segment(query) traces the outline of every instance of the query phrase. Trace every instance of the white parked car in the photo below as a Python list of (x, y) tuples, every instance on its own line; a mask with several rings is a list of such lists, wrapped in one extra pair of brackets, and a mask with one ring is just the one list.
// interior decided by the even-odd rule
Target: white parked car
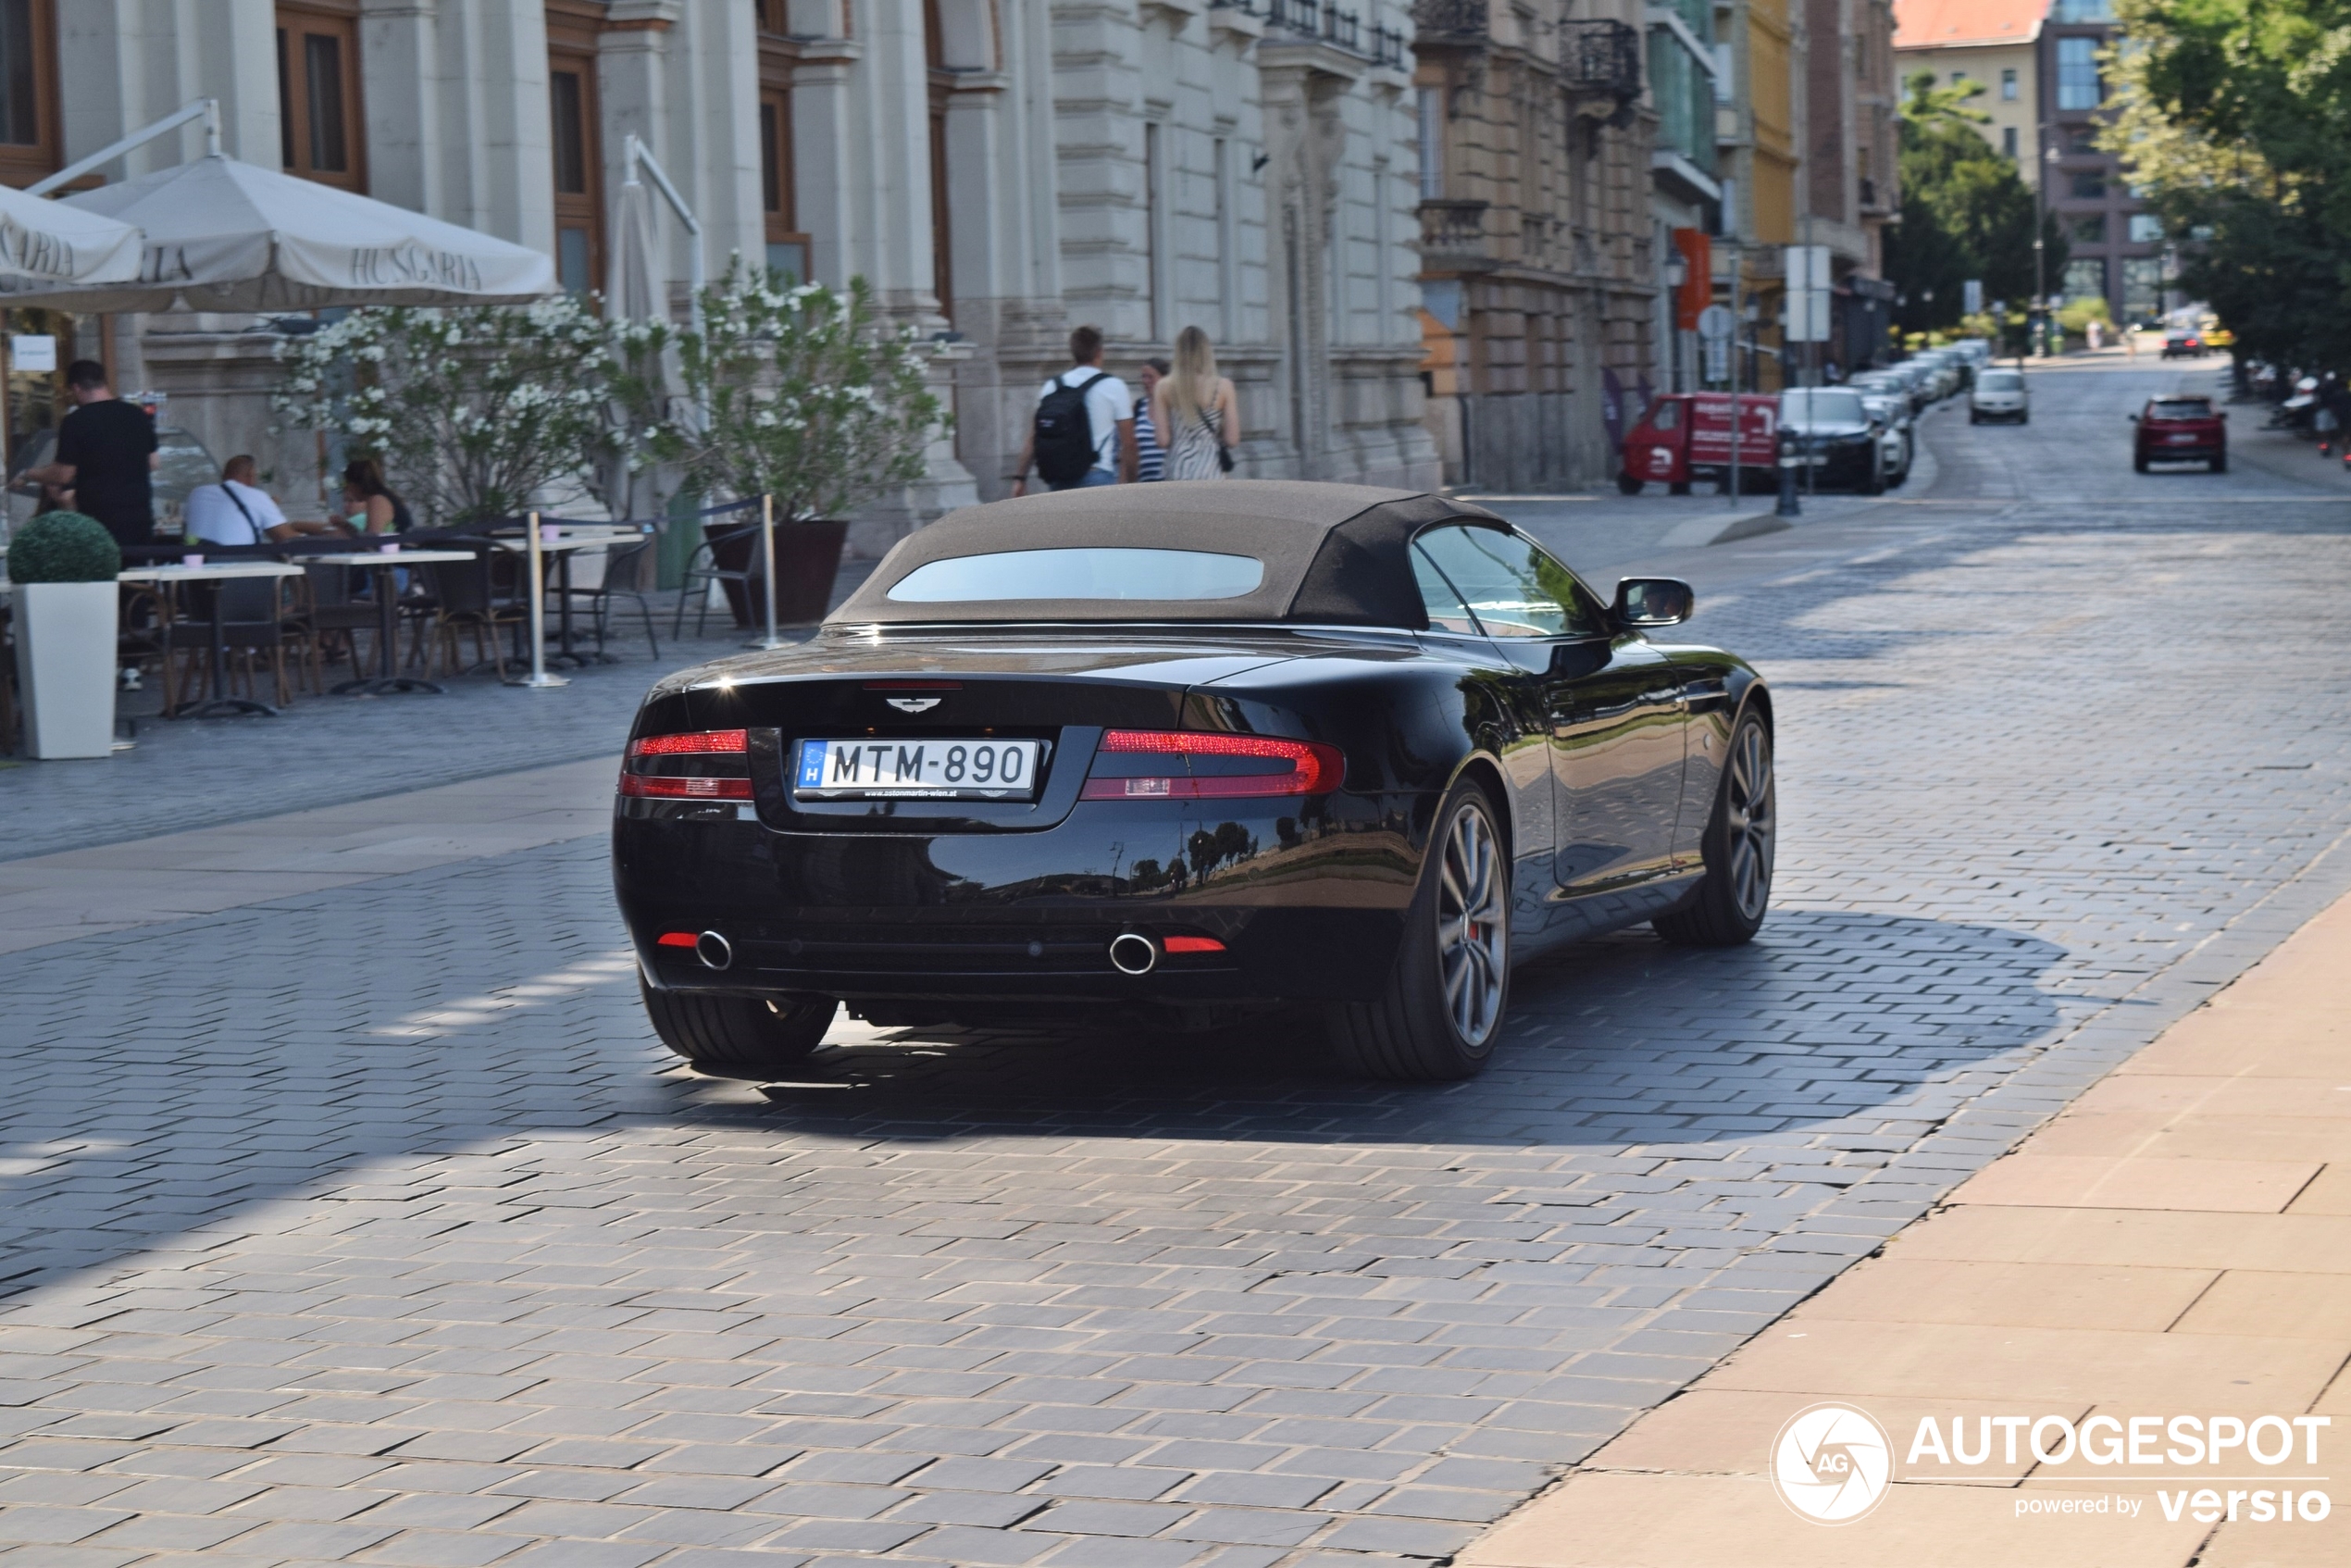
[(1976, 425), (1994, 420), (2030, 423), (2030, 399), (2022, 371), (2015, 368), (1986, 368), (1978, 375), (1970, 401), (1970, 422)]
[(1913, 418), (1907, 395), (1897, 387), (1858, 387), (1866, 409), (1884, 429), (1881, 439), (1883, 470), (1886, 488), (1897, 488), (1908, 479), (1914, 452)]

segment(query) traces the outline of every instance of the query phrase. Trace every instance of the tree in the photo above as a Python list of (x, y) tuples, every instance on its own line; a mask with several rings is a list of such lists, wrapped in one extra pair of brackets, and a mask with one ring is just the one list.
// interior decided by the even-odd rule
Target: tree
[(297, 426), (341, 437), (350, 454), (378, 458), (393, 486), (434, 526), (479, 523), (602, 491), (599, 458), (616, 450), (610, 386), (616, 365), (615, 333), (583, 303), (566, 294), (524, 306), (361, 308), (283, 346), (286, 374), (271, 398), (277, 415)]
[(911, 330), (889, 331), (877, 319), (871, 290), (862, 278), (852, 280), (846, 294), (815, 284), (786, 286), (775, 273), (752, 273), (737, 258), (723, 280), (702, 293), (702, 328), (676, 333), (682, 394), (667, 412), (652, 415), (653, 450), (662, 460), (681, 463), (694, 489), (732, 497), (773, 495), (778, 518), (839, 517), (866, 501), (922, 478), (927, 446), (951, 421), (940, 401), (924, 383), (929, 346)]
[(2290, 363), (2339, 363), (2351, 358), (2351, 183), (2341, 178), (2351, 144), (2351, 0), (2122, 0), (2130, 44), (2108, 60), (2115, 113), (2101, 144), (2122, 158), (2182, 252), (2182, 291), (2207, 303), (2237, 337), (2239, 353)]
[[(1937, 87), (1933, 72), (1921, 71), (1909, 79), (1900, 118), (1901, 218), (1885, 238), (1885, 268), (1904, 297), (1896, 317), (1904, 330), (1918, 331), (1956, 327), (1964, 309), (1963, 281), (1980, 279), (1987, 299), (2023, 300), (2034, 295), (2036, 278), (2033, 251), (2035, 199), (2010, 159), (1996, 152), (1974, 128), (1988, 118), (1968, 106), (1984, 89), (1980, 82)], [(2053, 218), (2043, 221), (2043, 274), (2051, 292), (2061, 279), (2070, 248)]]

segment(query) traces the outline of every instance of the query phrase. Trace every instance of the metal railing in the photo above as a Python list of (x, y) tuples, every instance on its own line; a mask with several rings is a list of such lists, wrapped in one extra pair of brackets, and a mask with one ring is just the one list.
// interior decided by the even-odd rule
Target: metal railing
[(1420, 203), (1418, 210), (1422, 225), (1423, 267), (1434, 269), (1462, 269), (1467, 267), (1490, 267), (1496, 264), (1487, 248), (1485, 219), (1490, 205), (1482, 200), (1430, 200)]
[(1562, 81), (1569, 89), (1627, 101), (1639, 98), (1642, 88), (1642, 40), (1639, 31), (1616, 19), (1563, 20), (1560, 25)]
[(1488, 26), (1488, 6), (1486, 0), (1414, 0), (1413, 14), (1417, 41), (1426, 43), (1484, 39)]
[(1294, 38), (1314, 41), (1372, 61), (1375, 65), (1402, 68), (1409, 59), (1410, 40), (1402, 31), (1380, 26), (1365, 31), (1359, 12), (1340, 9), (1334, 0), (1210, 0), (1210, 8), (1233, 10), (1263, 19), (1269, 28)]

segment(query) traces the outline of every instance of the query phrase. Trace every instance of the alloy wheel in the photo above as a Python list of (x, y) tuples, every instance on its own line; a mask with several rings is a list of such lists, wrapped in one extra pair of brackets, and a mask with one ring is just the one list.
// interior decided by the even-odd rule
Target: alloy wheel
[(1748, 723), (1735, 735), (1725, 799), (1730, 890), (1742, 918), (1760, 920), (1769, 897), (1773, 868), (1774, 792), (1771, 742), (1761, 724)]
[(1447, 1007), (1458, 1035), (1470, 1047), (1483, 1046), (1499, 1026), (1505, 989), (1507, 953), (1508, 879), (1495, 832), (1484, 811), (1473, 803), (1464, 803), (1447, 827), (1439, 872), (1438, 958)]

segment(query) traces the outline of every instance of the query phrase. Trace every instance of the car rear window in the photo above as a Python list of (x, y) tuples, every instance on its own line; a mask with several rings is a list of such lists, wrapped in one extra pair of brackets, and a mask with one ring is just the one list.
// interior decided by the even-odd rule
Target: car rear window
[(2013, 392), (2021, 390), (2022, 385), (2022, 377), (2021, 373), (2013, 370), (1985, 371), (1979, 376), (1979, 385), (1983, 391)]
[(2157, 401), (2152, 406), (2150, 417), (2161, 420), (2202, 419), (2211, 417), (2211, 404), (2207, 398), (2176, 398)]
[(1859, 424), (1867, 422), (1867, 413), (1859, 394), (1847, 389), (1801, 389), (1782, 392), (1782, 419), (1793, 423), (1829, 424)]
[(1023, 600), (1100, 601), (1193, 601), (1240, 598), (1252, 592), (1264, 581), (1264, 564), (1250, 556), (1208, 552), (1126, 547), (1078, 547), (1000, 552), (937, 560), (922, 565), (888, 589), (887, 598), (896, 602), (935, 604)]

